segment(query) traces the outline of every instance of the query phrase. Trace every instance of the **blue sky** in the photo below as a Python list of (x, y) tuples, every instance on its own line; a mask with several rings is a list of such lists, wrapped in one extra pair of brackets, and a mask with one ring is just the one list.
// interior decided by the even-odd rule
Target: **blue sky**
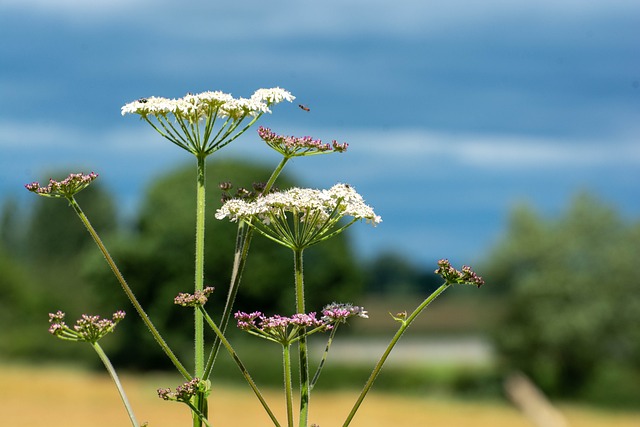
[[(461, 262), (480, 260), (503, 231), (510, 208), (524, 200), (547, 214), (559, 213), (577, 192), (588, 189), (632, 219), (640, 216), (640, 2), (629, 0), (488, 0), (483, 2), (410, 0), (325, 0), (217, 2), (196, 0), (1, 0), (0, 13), (0, 201), (9, 195), (24, 198), (22, 186), (52, 169), (95, 170), (128, 210), (153, 177), (191, 159), (132, 116), (120, 117), (121, 105), (144, 96), (179, 97), (190, 91), (219, 90), (246, 97), (261, 87), (283, 86), (297, 97), (295, 105), (280, 105), (260, 122), (277, 132), (349, 142), (348, 154), (296, 160), (290, 170), (311, 187), (328, 187), (339, 181), (353, 184), (384, 219), (376, 230), (363, 225), (351, 229), (358, 249), (368, 256), (391, 248), (418, 262), (430, 262), (442, 256)], [(277, 161), (251, 130), (235, 145), (216, 154), (269, 162)], [(308, 114), (296, 107), (298, 101), (312, 108)]]

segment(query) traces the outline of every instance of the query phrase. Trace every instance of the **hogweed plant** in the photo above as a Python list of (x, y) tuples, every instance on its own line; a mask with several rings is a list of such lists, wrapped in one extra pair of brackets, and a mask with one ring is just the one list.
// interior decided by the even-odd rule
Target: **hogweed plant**
[[(346, 152), (349, 145), (335, 141), (330, 144), (312, 138), (279, 135), (267, 128), (259, 127), (258, 136), (282, 157), (265, 184), (255, 186), (254, 191), (240, 190), (231, 196), (231, 184), (222, 182), (223, 204), (214, 214), (218, 220), (226, 219), (237, 224), (233, 266), (224, 309), (215, 320), (204, 307), (215, 289), (204, 286), (205, 193), (205, 162), (207, 157), (235, 140), (278, 103), (296, 98), (282, 88), (258, 89), (250, 98), (236, 98), (219, 91), (190, 94), (178, 99), (152, 97), (139, 99), (123, 106), (121, 114), (136, 114), (167, 140), (196, 156), (196, 213), (194, 284), (192, 293), (180, 293), (174, 300), (175, 304), (192, 309), (194, 314), (194, 372), (185, 367), (154, 325), (75, 198), (75, 194), (87, 187), (99, 176), (94, 173), (73, 173), (61, 181), (51, 179), (45, 187), (36, 182), (25, 185), (28, 190), (40, 196), (65, 199), (85, 226), (136, 311), (159, 346), (185, 381), (173, 390), (164, 387), (158, 390), (159, 398), (185, 404), (191, 413), (193, 427), (214, 426), (215, 417), (208, 404), (212, 374), (218, 352), (222, 346), (230, 355), (274, 426), (308, 427), (311, 395), (325, 364), (338, 327), (352, 317), (368, 318), (365, 308), (347, 303), (330, 303), (316, 311), (307, 311), (304, 282), (303, 256), (306, 248), (323, 242), (341, 233), (356, 222), (363, 220), (375, 227), (382, 220), (351, 185), (341, 183), (325, 190), (298, 188), (275, 191), (274, 183), (291, 158)], [(290, 249), (293, 256), (295, 306), (291, 315), (234, 312), (234, 303), (240, 284), (254, 232)], [(231, 320), (243, 331), (281, 346), (286, 421), (278, 419), (225, 334)], [(111, 332), (124, 317), (124, 311), (115, 312), (111, 320), (84, 314), (72, 328), (65, 324), (63, 311), (50, 314), (50, 333), (64, 340), (87, 342), (93, 347), (114, 381), (132, 425), (138, 427), (145, 424), (139, 424), (116, 373), (107, 356), (98, 343), (103, 336)], [(436, 272), (445, 281), (411, 313), (400, 313), (392, 316), (399, 324), (398, 330), (383, 353), (342, 425), (346, 427), (350, 424), (394, 347), (406, 330), (434, 299), (453, 284), (483, 285), (483, 280), (468, 267), (457, 270), (446, 260), (440, 260)], [(311, 334), (328, 334), (323, 353), (311, 376), (307, 340)], [(292, 346), (298, 357), (298, 411), (294, 409), (294, 375), (291, 359)], [(216, 334), (206, 352), (205, 324)]]

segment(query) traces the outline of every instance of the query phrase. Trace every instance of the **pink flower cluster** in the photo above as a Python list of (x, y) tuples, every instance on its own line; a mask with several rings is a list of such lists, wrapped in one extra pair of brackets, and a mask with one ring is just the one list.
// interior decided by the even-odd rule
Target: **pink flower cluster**
[(258, 130), (259, 137), (271, 147), (285, 156), (290, 157), (318, 154), (328, 152), (345, 152), (348, 147), (348, 143), (339, 143), (334, 140), (332, 144), (324, 143), (318, 139), (314, 139), (309, 136), (299, 137), (279, 135), (271, 131), (271, 129), (260, 126)]
[(33, 182), (24, 186), (27, 190), (39, 195), (50, 197), (60, 197), (69, 198), (88, 186), (88, 185), (99, 176), (93, 172), (89, 174), (81, 174), (83, 173), (70, 174), (68, 177), (61, 181), (56, 181), (50, 178), (48, 186), (42, 186), (37, 182)]

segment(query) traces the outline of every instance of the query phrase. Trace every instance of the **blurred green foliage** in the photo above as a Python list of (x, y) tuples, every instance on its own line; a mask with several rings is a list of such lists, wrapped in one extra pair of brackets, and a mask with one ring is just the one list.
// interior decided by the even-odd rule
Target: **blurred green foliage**
[(509, 366), (524, 370), (550, 395), (574, 398), (585, 398), (604, 403), (637, 403), (640, 395), (640, 329), (637, 322), (640, 309), (640, 223), (623, 220), (612, 208), (585, 193), (575, 198), (568, 210), (560, 217), (552, 219), (540, 217), (532, 209), (523, 206), (513, 212), (507, 234), (490, 256), (486, 276), (492, 287), (501, 288), (506, 294), (505, 301), (506, 315), (495, 332), (498, 349)]
[[(523, 206), (513, 212), (505, 238), (489, 253), (487, 265), (477, 271), (488, 281), (472, 302), (461, 297), (469, 294), (455, 289), (424, 316), (428, 330), (485, 331), (476, 324), (495, 324), (494, 338), (505, 367), (524, 370), (550, 395), (587, 399), (603, 403), (636, 403), (640, 392), (640, 328), (636, 328), (640, 304), (640, 281), (636, 272), (640, 253), (640, 223), (621, 218), (614, 209), (585, 194), (576, 198), (564, 214), (553, 219), (540, 216), (531, 207)], [(88, 346), (74, 345), (54, 339), (47, 332), (47, 313), (62, 309), (71, 321), (85, 311), (106, 316), (123, 308), (130, 314), (102, 344), (118, 366), (140, 369), (162, 369), (170, 365), (145, 330), (102, 257), (66, 201), (35, 197), (27, 213), (14, 200), (5, 200), (0, 215), (0, 320), (6, 326), (0, 333), (0, 358), (14, 358), (83, 360), (98, 363)], [(127, 280), (161, 332), (186, 363), (191, 352), (192, 318), (190, 310), (172, 304), (174, 295), (193, 289), (195, 210), (195, 166), (177, 169), (157, 178), (146, 191), (134, 217), (128, 225), (119, 224), (116, 200), (97, 182), (78, 195), (78, 201), (100, 233)], [(363, 295), (385, 307), (383, 322), (396, 325), (385, 316), (394, 297), (417, 302), (439, 284), (431, 266), (417, 267), (398, 254), (382, 253), (362, 266), (350, 247), (348, 232), (305, 251), (305, 273), (309, 312), (335, 300), (364, 304)], [(219, 183), (225, 180), (249, 189), (253, 182), (266, 181), (271, 171), (264, 167), (234, 161), (210, 164), (207, 173), (207, 219), (205, 284), (217, 287), (207, 306), (214, 319), (218, 319), (225, 301), (231, 269), (236, 224), (212, 217), (220, 203)], [(238, 310), (288, 314), (294, 311), (292, 257), (291, 251), (255, 234), (236, 306)], [(488, 382), (494, 390), (497, 381), (493, 373), (467, 373), (462, 385)], [(495, 319), (465, 312), (474, 309), (497, 312)], [(285, 175), (277, 185), (283, 188), (298, 184)], [(390, 375), (405, 378), (415, 376), (416, 372)], [(369, 319), (368, 324), (380, 329), (380, 321)], [(348, 377), (337, 367), (335, 377)], [(221, 366), (224, 371), (227, 361), (222, 353)], [(360, 332), (370, 333), (363, 324)]]

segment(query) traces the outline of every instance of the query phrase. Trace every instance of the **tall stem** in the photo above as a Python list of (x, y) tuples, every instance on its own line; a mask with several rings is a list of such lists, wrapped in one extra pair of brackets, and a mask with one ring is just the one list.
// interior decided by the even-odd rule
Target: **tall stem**
[[(198, 292), (203, 290), (204, 276), (204, 249), (205, 227), (205, 163), (206, 155), (202, 154), (197, 154), (197, 178), (196, 201), (196, 234), (194, 291)], [(195, 377), (203, 379), (204, 369), (204, 323), (202, 313), (196, 308), (194, 311), (194, 365)], [(204, 396), (197, 393), (195, 406), (207, 417), (206, 402)], [(202, 424), (200, 417), (194, 416), (194, 427), (200, 427)]]
[[(300, 381), (300, 412), (299, 427), (307, 427), (310, 387), (308, 361), (308, 355), (306, 335), (303, 329), (299, 342), (299, 359)], [(294, 270), (295, 280), (296, 302), (296, 313), (305, 313), (304, 281), (303, 278), (303, 249), (294, 248)]]
[(91, 343), (94, 349), (105, 366), (110, 375), (114, 382), (130, 419), (131, 423), (133, 427), (140, 427), (133, 412), (133, 410), (130, 404), (117, 374), (114, 368), (106, 354), (98, 343), (94, 342), (95, 343)]
[(451, 285), (449, 283), (445, 283), (436, 290), (419, 305), (409, 317), (400, 321), (403, 323), (390, 342), (371, 374), (361, 393), (344, 423), (342, 427), (347, 427), (351, 422), (356, 413), (380, 372), (389, 355), (406, 330), (422, 311), (445, 290)]
[(291, 369), (290, 346), (291, 345), (287, 344), (283, 346), (283, 366), (284, 374), (285, 396), (286, 400), (287, 422), (287, 427), (293, 427), (293, 409), (292, 392)]
[(68, 201), (92, 237), (121, 286), (123, 290), (134, 307), (154, 338), (171, 361), (183, 377), (188, 380), (192, 379), (190, 374), (177, 358), (168, 345), (164, 340), (140, 304), (129, 286), (97, 233), (80, 207), (72, 196)]

